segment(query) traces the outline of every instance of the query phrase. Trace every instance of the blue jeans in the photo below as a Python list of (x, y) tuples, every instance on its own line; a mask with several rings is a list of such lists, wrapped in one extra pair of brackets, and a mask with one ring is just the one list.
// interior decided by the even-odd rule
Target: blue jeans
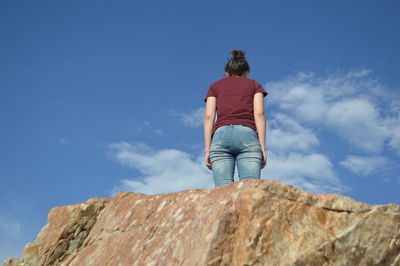
[(247, 126), (234, 124), (218, 127), (212, 138), (210, 150), (210, 160), (214, 179), (215, 187), (226, 185), (234, 182), (235, 161), (237, 163), (238, 173), (240, 180), (248, 178), (260, 179), (260, 174), (262, 163), (262, 156), (261, 146), (258, 139), (257, 131)]

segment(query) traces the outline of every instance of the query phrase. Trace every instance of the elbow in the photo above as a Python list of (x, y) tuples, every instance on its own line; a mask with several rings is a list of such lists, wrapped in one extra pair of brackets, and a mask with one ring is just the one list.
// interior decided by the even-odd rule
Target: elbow
[(258, 112), (254, 113), (254, 117), (257, 118), (264, 118), (265, 116), (265, 112), (263, 111)]
[(206, 122), (210, 121), (214, 121), (215, 117), (216, 116), (210, 115), (205, 115), (204, 118), (205, 123)]

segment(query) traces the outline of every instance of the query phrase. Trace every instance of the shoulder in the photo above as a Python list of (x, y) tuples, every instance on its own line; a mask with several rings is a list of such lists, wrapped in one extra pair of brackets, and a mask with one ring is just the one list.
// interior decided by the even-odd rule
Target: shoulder
[(225, 83), (226, 79), (226, 77), (222, 78), (216, 81), (211, 84), (211, 87), (216, 87), (220, 85)]
[(261, 84), (254, 79), (248, 78), (246, 77), (245, 79), (249, 84), (258, 86), (259, 85)]
[(264, 98), (268, 93), (260, 83), (255, 80), (251, 79), (251, 80), (254, 90), (255, 93), (261, 92), (263, 94)]

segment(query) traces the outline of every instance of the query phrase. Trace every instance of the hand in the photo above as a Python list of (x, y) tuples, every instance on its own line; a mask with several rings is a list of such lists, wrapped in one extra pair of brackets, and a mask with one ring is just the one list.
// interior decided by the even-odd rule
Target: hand
[(209, 170), (212, 170), (210, 159), (210, 154), (209, 152), (205, 152), (205, 155), (204, 160), (206, 165)]
[(261, 169), (265, 167), (267, 162), (267, 158), (266, 153), (264, 149), (262, 149), (263, 159), (262, 165)]

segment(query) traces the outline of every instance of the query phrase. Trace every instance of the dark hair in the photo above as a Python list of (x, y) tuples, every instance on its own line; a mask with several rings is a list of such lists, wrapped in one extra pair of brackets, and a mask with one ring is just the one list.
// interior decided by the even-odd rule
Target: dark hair
[(250, 68), (248, 63), (245, 59), (245, 52), (241, 50), (232, 50), (230, 53), (232, 57), (229, 59), (225, 66), (225, 72), (227, 72), (230, 76), (234, 75), (239, 76), (243, 76), (244, 73), (250, 71)]

